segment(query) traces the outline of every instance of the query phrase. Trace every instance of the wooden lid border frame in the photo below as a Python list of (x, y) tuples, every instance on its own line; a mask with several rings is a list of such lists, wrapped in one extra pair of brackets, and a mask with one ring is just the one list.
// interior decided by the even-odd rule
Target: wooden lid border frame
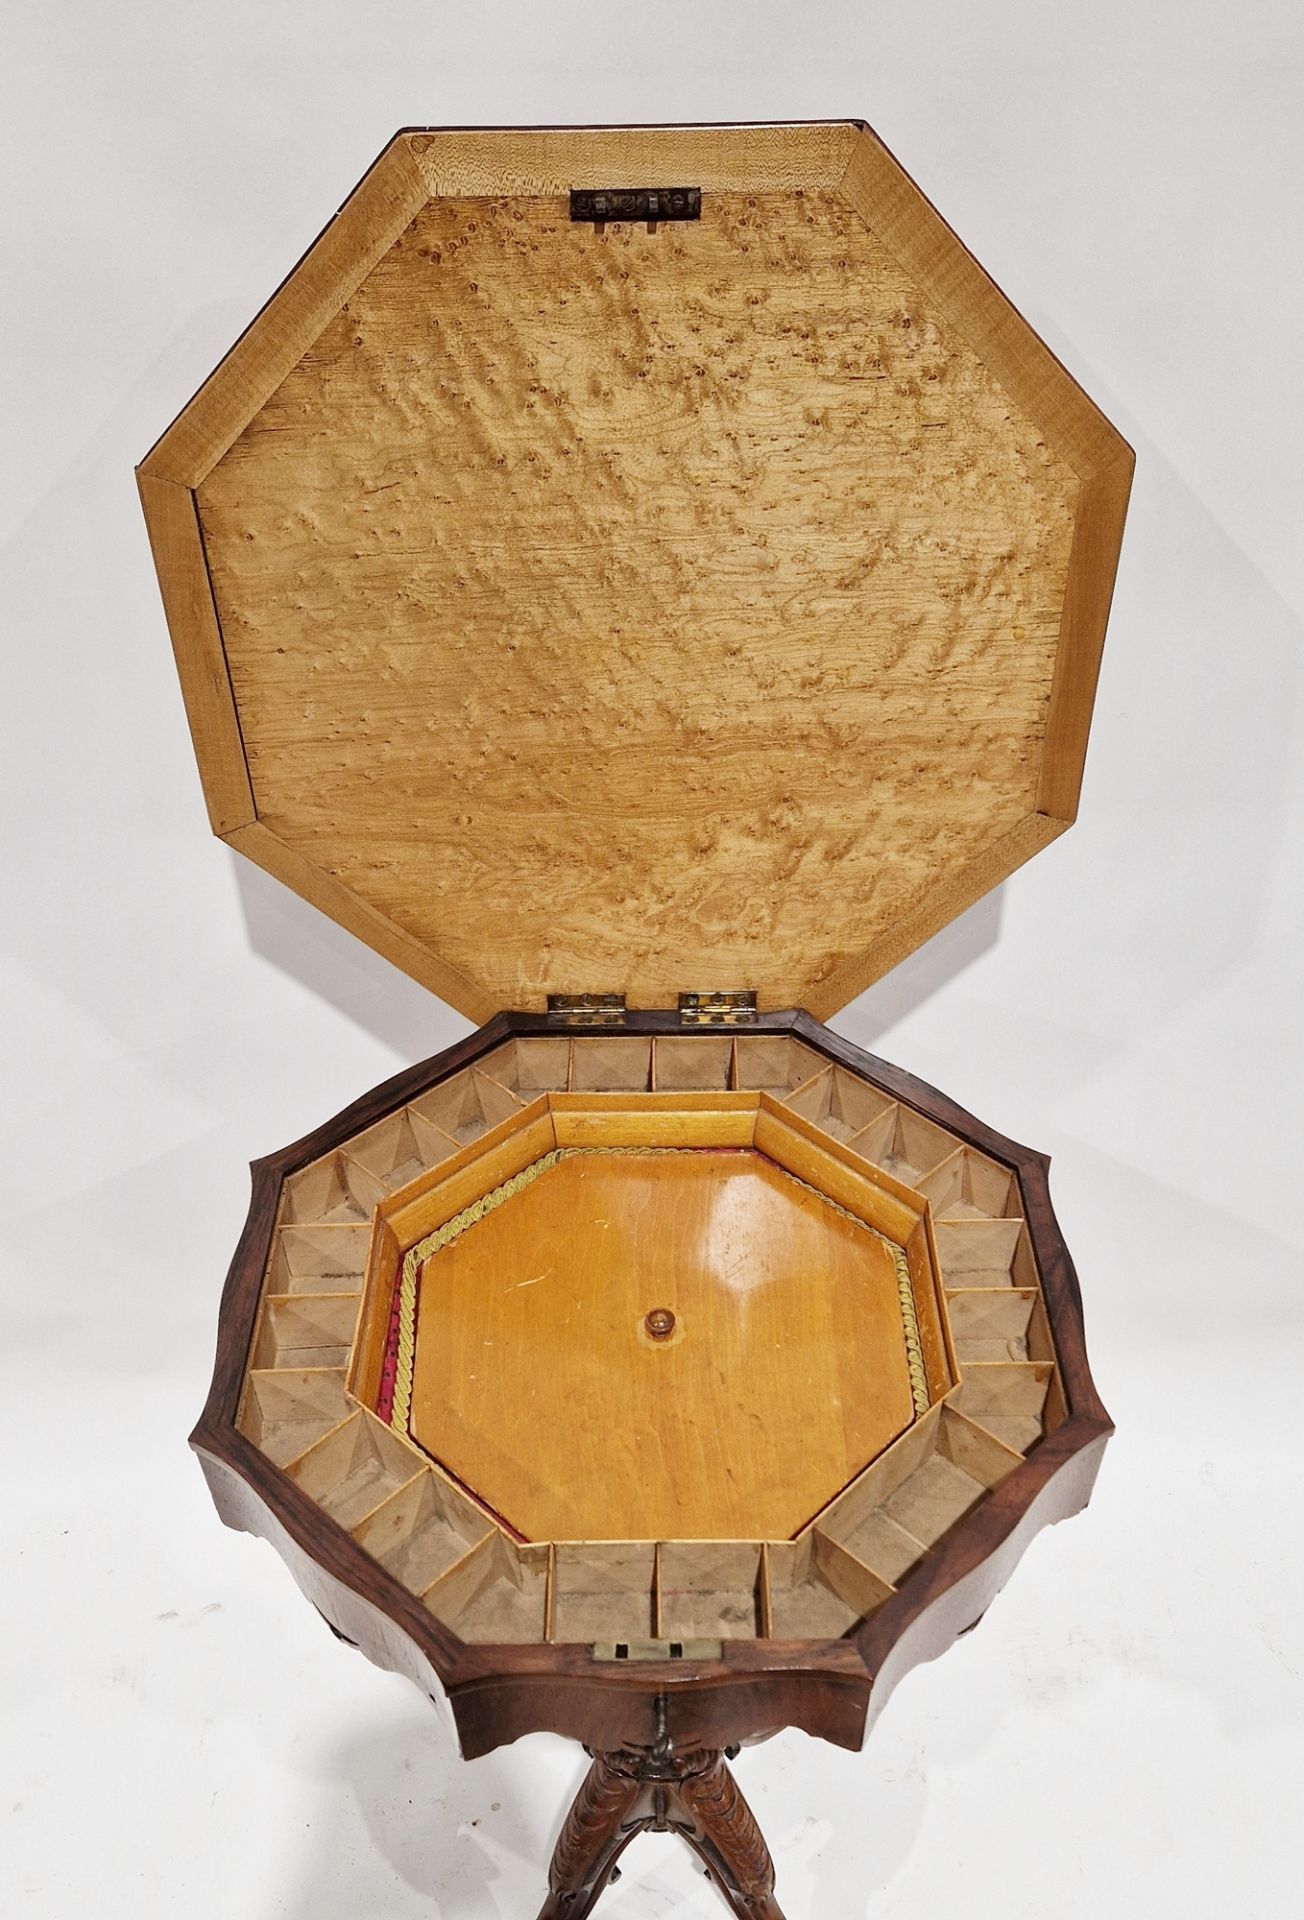
[[(505, 1005), (542, 1003), (543, 990), (625, 990), (634, 1005), (665, 1006), (705, 962), (708, 986), (756, 988), (762, 1008), (800, 1003), (827, 1017), (1060, 833), (1074, 818), (1132, 468), (1132, 453), (868, 128), (851, 121), (813, 125), (618, 129), (404, 131), (392, 141), (280, 289), (140, 465), (139, 484), (213, 830), (469, 1017), (483, 1019)], [(926, 843), (910, 885), (885, 895), (881, 920), (859, 919), (846, 937), (816, 952), (809, 928), (843, 910), (838, 864), (856, 856), (858, 824), (840, 795), (814, 863), (797, 855), (818, 812), (772, 828), (793, 863), (793, 911), (777, 908), (755, 950), (731, 945), (727, 927), (741, 916), (670, 893), (646, 924), (671, 927), (688, 912), (680, 949), (671, 933), (614, 932), (603, 979), (576, 978), (584, 931), (547, 952), (548, 899), (534, 898), (512, 962), (495, 958), (495, 916), (474, 900), (453, 953), (431, 932), (416, 865), (384, 875), (388, 851), (373, 846), (369, 813), (343, 858), (329, 852), (316, 824), (291, 821), (273, 792), (275, 747), (252, 739), (237, 690), (251, 660), (248, 637), (224, 628), (216, 577), (230, 599), (239, 513), (227, 515), (221, 540), (216, 498), (206, 539), (204, 502), (249, 429), (424, 210), (436, 202), (556, 201), (561, 216), (571, 187), (645, 188), (669, 179), (737, 198), (746, 232), (746, 196), (806, 196), (806, 203), (851, 208), (883, 260), (891, 260), (977, 378), (1007, 396), (1021, 448), (1030, 422), (1038, 447), (1019, 456), (1061, 476), (1045, 495), (1062, 534), (1063, 569), (1045, 574), (1055, 601), (1045, 697), (1030, 695), (1019, 725), (1018, 776), (966, 838), (930, 817), (927, 791), (901, 833)], [(744, 845), (702, 843), (706, 868), (752, 856)], [(617, 898), (600, 848), (598, 876), (613, 897), (605, 919), (618, 925)], [(540, 854), (540, 876), (557, 860), (555, 839)], [(271, 731), (301, 699), (291, 687)], [(1037, 593), (1010, 587), (1015, 611)], [(731, 977), (745, 953), (753, 978)]]

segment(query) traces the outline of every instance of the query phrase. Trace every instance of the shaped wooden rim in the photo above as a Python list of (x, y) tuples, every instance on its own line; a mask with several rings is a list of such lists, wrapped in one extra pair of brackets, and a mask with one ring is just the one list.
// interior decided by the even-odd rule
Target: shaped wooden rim
[[(1065, 1419), (974, 1511), (953, 1528), (912, 1578), (847, 1638), (829, 1642), (727, 1641), (716, 1660), (612, 1666), (578, 1645), (471, 1646), (447, 1629), (235, 1427), (282, 1184), (285, 1178), (510, 1038), (557, 1032), (542, 1016), (504, 1013), (457, 1045), (384, 1083), (299, 1142), (254, 1165), (251, 1209), (223, 1291), (215, 1366), (208, 1399), (192, 1436), (223, 1518), (274, 1538), (292, 1566), (330, 1581), (343, 1633), (366, 1638), (372, 1657), (407, 1674), (433, 1695), (445, 1688), (467, 1758), (545, 1727), (596, 1744), (641, 1737), (652, 1700), (669, 1697), (692, 1735), (721, 1744), (789, 1723), (853, 1749), (901, 1676), (921, 1660), (933, 1657), (981, 1613), (1038, 1530), (1084, 1505), (1112, 1425), (1089, 1375), (1078, 1281), (1050, 1205), (1045, 1157), (994, 1132), (935, 1089), (830, 1033), (804, 1012), (764, 1015), (753, 1032), (791, 1035), (1010, 1168), (1018, 1182), (1056, 1345), (1067, 1411)], [(674, 1035), (683, 1031), (673, 1013), (630, 1014), (631, 1033)], [(377, 1613), (390, 1624), (382, 1646), (370, 1626)]]

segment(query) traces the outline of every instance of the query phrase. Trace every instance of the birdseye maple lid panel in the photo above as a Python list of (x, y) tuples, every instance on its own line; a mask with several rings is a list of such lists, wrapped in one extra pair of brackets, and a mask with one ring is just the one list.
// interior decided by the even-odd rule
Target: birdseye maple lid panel
[[(396, 142), (233, 354), (144, 464), (141, 482), (218, 829), (467, 1012), (540, 1005), (548, 991), (623, 991), (634, 1005), (670, 1005), (686, 987), (754, 987), (764, 1005), (834, 1009), (1062, 829), (1072, 816), (1130, 469), (1128, 451), (868, 132), (849, 126), (611, 133), (411, 135)], [(646, 224), (571, 221), (567, 186), (701, 184), (700, 220)]]

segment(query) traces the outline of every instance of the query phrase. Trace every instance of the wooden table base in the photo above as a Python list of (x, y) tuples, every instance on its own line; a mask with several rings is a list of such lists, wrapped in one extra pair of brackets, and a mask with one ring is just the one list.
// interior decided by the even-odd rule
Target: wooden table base
[(672, 1752), (664, 1735), (652, 1749), (598, 1753), (570, 1811), (556, 1848), (549, 1877), (550, 1890), (538, 1920), (585, 1920), (616, 1872), (619, 1857), (632, 1839), (643, 1831), (676, 1832), (695, 1850), (734, 1913), (746, 1920), (784, 1920), (774, 1897), (774, 1870), (771, 1856), (754, 1817), (720, 1751), (701, 1749)]

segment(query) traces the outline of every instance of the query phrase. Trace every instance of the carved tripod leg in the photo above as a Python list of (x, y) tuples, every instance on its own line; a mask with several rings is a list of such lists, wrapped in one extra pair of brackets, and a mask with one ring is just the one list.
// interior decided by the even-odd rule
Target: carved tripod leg
[(621, 1853), (635, 1835), (648, 1829), (678, 1833), (698, 1854), (739, 1920), (784, 1920), (774, 1897), (774, 1865), (756, 1822), (721, 1753), (701, 1749), (673, 1754), (666, 1743), (650, 1750), (598, 1754), (570, 1812), (557, 1845), (549, 1878), (550, 1892), (538, 1920), (586, 1920), (609, 1881)]
[(538, 1920), (585, 1920), (611, 1878), (622, 1850), (636, 1834), (652, 1823), (650, 1815), (640, 1813), (640, 1804), (646, 1797), (645, 1785), (635, 1772), (618, 1770), (611, 1756), (597, 1754), (571, 1809), (555, 1849), (549, 1876), (549, 1893)]
[(774, 1897), (774, 1868), (770, 1853), (750, 1808), (723, 1757), (717, 1753), (704, 1770), (685, 1774), (668, 1789), (675, 1809), (669, 1822), (698, 1853), (730, 1905), (743, 1920), (784, 1920)]

